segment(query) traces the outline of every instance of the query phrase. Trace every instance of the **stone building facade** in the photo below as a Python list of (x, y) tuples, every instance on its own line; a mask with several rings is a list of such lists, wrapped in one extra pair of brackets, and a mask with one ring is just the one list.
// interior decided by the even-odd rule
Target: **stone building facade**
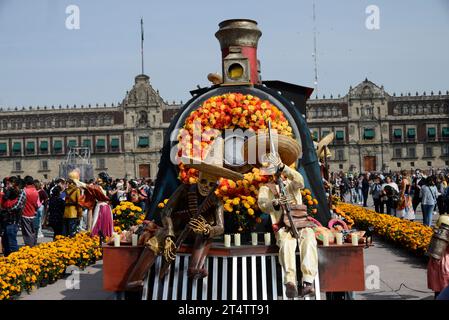
[(152, 88), (148, 75), (138, 75), (132, 88), (119, 105), (87, 106), (63, 106), (19, 108), (0, 110), (0, 177), (15, 175), (30, 175), (41, 180), (49, 180), (59, 176), (59, 166), (66, 158), (71, 147), (87, 147), (90, 151), (90, 159), (96, 174), (102, 171), (108, 172), (110, 176), (132, 178), (149, 177), (155, 179), (165, 130), (181, 105), (164, 102), (157, 91)]
[[(166, 103), (151, 85), (148, 76), (142, 74), (135, 77), (135, 84), (118, 105), (89, 106), (62, 106), (4, 109), (0, 110), (0, 177), (15, 175), (29, 175), (47, 181), (58, 176), (60, 163), (65, 160), (71, 147), (86, 147), (89, 151), (95, 174), (105, 170), (112, 177), (140, 178), (145, 177), (156, 178), (165, 133), (171, 121), (182, 105)], [(307, 123), (318, 140), (330, 132), (335, 132), (335, 138), (330, 147), (333, 156), (329, 160), (331, 171), (398, 171), (402, 169), (417, 169), (441, 168), (449, 165), (449, 92), (444, 93), (398, 96), (389, 94), (381, 87), (366, 79), (348, 92), (344, 97), (316, 99), (309, 100), (307, 104)]]
[(383, 88), (366, 79), (352, 89), (343, 97), (323, 99), (312, 99), (308, 101), (307, 110), (307, 121), (312, 132), (318, 140), (333, 131), (336, 137), (330, 147), (332, 155), (329, 161), (331, 171), (352, 171), (356, 172), (377, 171), (395, 171), (417, 169), (423, 170), (443, 168), (449, 166), (449, 93), (412, 94), (396, 96), (388, 94)]

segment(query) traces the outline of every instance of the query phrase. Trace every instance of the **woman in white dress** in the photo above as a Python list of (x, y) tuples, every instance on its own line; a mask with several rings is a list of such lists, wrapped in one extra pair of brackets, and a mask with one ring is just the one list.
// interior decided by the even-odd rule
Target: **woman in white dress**
[(399, 191), (399, 200), (396, 212), (401, 218), (413, 221), (415, 218), (415, 213), (413, 209), (412, 200), (410, 196), (411, 183), (406, 170), (401, 171), (402, 179), (400, 184)]

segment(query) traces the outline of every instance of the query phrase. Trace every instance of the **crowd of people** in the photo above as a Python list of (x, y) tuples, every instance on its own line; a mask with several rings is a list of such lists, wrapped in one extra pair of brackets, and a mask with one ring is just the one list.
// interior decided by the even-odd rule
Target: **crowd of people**
[(67, 179), (59, 178), (49, 182), (42, 182), (30, 176), (21, 177), (17, 176), (7, 177), (2, 180), (0, 191), (0, 222), (1, 252), (5, 257), (19, 249), (17, 236), (20, 229), (23, 239), (24, 245), (32, 247), (36, 245), (39, 239), (44, 237), (42, 230), (47, 228), (53, 231), (53, 238), (59, 235), (72, 236), (81, 231), (89, 231), (93, 234), (106, 237), (111, 235), (113, 231), (112, 209), (124, 201), (129, 201), (145, 211), (151, 198), (154, 188), (154, 183), (149, 179), (130, 180), (122, 179), (113, 180), (103, 171), (96, 180), (92, 179), (86, 183), (79, 181), (79, 176), (71, 176)]
[(362, 205), (367, 208), (369, 196), (373, 197), (372, 198), (375, 211), (379, 213), (384, 213), (410, 220), (415, 220), (417, 210), (420, 204), (423, 217), (423, 224), (430, 226), (432, 225), (432, 218), (434, 214), (445, 214), (449, 213), (449, 171), (432, 172), (427, 175), (417, 169), (412, 174), (406, 170), (386, 175), (379, 173), (367, 173), (356, 175), (341, 172), (332, 174), (333, 194), (339, 196), (342, 201)]

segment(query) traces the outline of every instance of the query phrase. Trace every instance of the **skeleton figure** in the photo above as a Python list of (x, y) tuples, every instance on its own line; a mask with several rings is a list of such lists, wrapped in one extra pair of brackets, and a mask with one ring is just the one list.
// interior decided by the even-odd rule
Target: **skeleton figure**
[(142, 285), (145, 274), (154, 262), (157, 255), (162, 255), (166, 263), (170, 264), (176, 257), (177, 246), (176, 242), (187, 226), (188, 230), (187, 241), (193, 244), (192, 257), (189, 264), (188, 275), (193, 278), (207, 277), (208, 273), (204, 267), (204, 263), (214, 237), (223, 234), (223, 203), (216, 197), (214, 192), (217, 184), (217, 177), (211, 174), (200, 172), (198, 183), (194, 185), (182, 185), (178, 187), (161, 213), (161, 218), (163, 227), (156, 230), (152, 229), (141, 237), (146, 247), (143, 252), (128, 279), (128, 288)]

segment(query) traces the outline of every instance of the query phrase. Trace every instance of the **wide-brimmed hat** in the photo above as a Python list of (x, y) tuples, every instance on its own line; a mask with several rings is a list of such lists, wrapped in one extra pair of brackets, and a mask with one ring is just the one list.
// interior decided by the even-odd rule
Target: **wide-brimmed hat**
[[(323, 158), (324, 156), (323, 150), (333, 141), (334, 137), (334, 133), (332, 132), (331, 132), (319, 141), (317, 145), (317, 154), (318, 158)], [(326, 148), (326, 157), (330, 159), (331, 155), (330, 151)]]
[(184, 157), (180, 157), (179, 160), (184, 164), (185, 168), (192, 168), (204, 173), (218, 178), (222, 178), (234, 180), (234, 181), (241, 180), (244, 178), (242, 174), (229, 169), (223, 167), (223, 138), (217, 137), (211, 145), (209, 150), (204, 160), (199, 158)]
[[(263, 155), (271, 152), (270, 147), (269, 137), (268, 133), (262, 133), (250, 137), (244, 142), (242, 153), (243, 151), (244, 158), (248, 163), (256, 167), (262, 167), (261, 159), (259, 159), (258, 155), (263, 156)], [(276, 149), (275, 151), (280, 157), (282, 161), (285, 165), (289, 166), (297, 161), (301, 153), (301, 147), (296, 140), (287, 136), (278, 134), (272, 134), (273, 141)], [(259, 150), (259, 148), (263, 148), (264, 146), (266, 150)], [(249, 152), (256, 154), (249, 155)]]
[(222, 178), (234, 180), (234, 181), (241, 180), (245, 177), (242, 174), (220, 166), (218, 165), (209, 163), (202, 160), (192, 158), (182, 157), (180, 159), (186, 168), (192, 168), (209, 175), (214, 176), (218, 178)]

